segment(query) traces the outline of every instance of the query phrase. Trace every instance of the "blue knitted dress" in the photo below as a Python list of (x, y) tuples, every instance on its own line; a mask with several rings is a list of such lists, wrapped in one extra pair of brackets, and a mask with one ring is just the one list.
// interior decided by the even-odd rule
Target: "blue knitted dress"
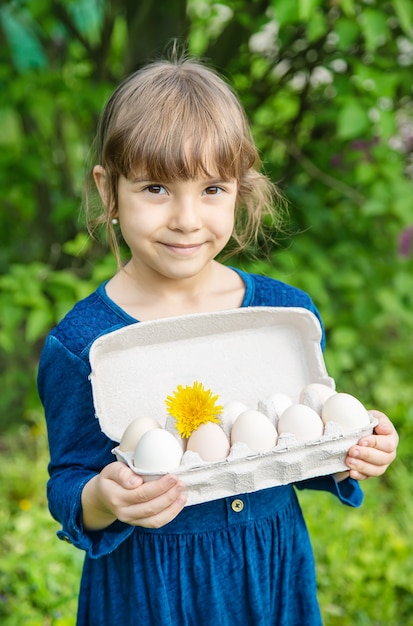
[[(118, 521), (102, 531), (85, 532), (81, 522), (81, 493), (85, 484), (107, 464), (114, 460), (111, 450), (116, 444), (103, 434), (95, 417), (90, 382), (89, 350), (96, 337), (137, 322), (107, 297), (104, 283), (91, 295), (77, 304), (49, 335), (44, 346), (39, 367), (38, 388), (45, 409), (50, 447), (48, 494), (50, 511), (62, 527), (58, 536), (86, 552), (79, 597), (77, 625), (84, 626), (183, 626), (320, 626), (321, 620), (317, 599), (314, 560), (306, 526), (292, 484), (187, 507), (168, 525), (156, 530), (134, 527)], [(308, 295), (302, 291), (275, 280), (235, 270), (242, 276), (246, 287), (243, 306), (269, 306), (304, 307), (319, 315)], [(296, 487), (327, 490), (349, 506), (360, 506), (363, 493), (357, 482), (349, 479), (337, 484), (331, 476), (302, 482)]]

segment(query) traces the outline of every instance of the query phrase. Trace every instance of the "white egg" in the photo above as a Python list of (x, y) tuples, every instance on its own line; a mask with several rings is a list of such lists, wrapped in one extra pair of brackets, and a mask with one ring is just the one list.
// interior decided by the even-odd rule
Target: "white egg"
[(337, 393), (329, 398), (325, 403), (322, 412), (322, 419), (324, 423), (330, 422), (336, 422), (340, 424), (345, 432), (351, 432), (359, 430), (369, 425), (370, 421), (369, 413), (360, 401), (352, 395), (345, 393)]
[(222, 429), (229, 438), (233, 424), (235, 420), (240, 414), (249, 408), (243, 403), (239, 401), (232, 401), (225, 405), (224, 406), (223, 411), (221, 417)]
[(321, 416), (323, 405), (328, 398), (337, 393), (332, 387), (319, 383), (311, 383), (304, 387), (301, 392), (299, 399), (299, 403), (309, 406)]
[(126, 428), (122, 436), (119, 447), (123, 452), (133, 451), (138, 443), (142, 435), (149, 430), (161, 427), (158, 421), (151, 417), (142, 416), (133, 420)]
[(280, 416), (287, 408), (293, 404), (292, 399), (288, 395), (281, 393), (275, 393), (266, 400), (258, 402), (258, 410), (263, 413), (268, 417), (275, 427), (277, 427), (278, 420)]
[(224, 459), (228, 456), (230, 449), (229, 441), (223, 430), (217, 423), (207, 422), (199, 426), (189, 437), (187, 443), (187, 450), (195, 452), (205, 461), (212, 462)]
[(293, 435), (298, 441), (307, 441), (319, 439), (323, 436), (324, 425), (319, 415), (311, 408), (302, 404), (293, 404), (284, 411), (279, 420), (278, 425), (278, 434), (289, 433)]
[(166, 473), (178, 467), (183, 454), (181, 446), (172, 434), (163, 429), (159, 428), (147, 431), (141, 437), (134, 452), (133, 461), (135, 467), (143, 471), (158, 473)]
[(274, 447), (277, 443), (278, 437), (276, 429), (267, 416), (260, 412), (255, 410), (247, 410), (240, 414), (235, 421), (231, 431), (231, 445), (237, 442), (241, 442), (246, 444), (252, 452), (257, 453), (266, 451)]

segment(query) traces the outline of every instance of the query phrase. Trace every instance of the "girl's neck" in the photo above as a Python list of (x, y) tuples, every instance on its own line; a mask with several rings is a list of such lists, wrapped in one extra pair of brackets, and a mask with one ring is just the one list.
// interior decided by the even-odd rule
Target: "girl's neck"
[(129, 315), (140, 321), (144, 321), (189, 314), (238, 308), (242, 303), (245, 291), (245, 285), (241, 277), (233, 270), (217, 262), (213, 261), (202, 274), (180, 280), (159, 277), (155, 280), (142, 276), (131, 261), (110, 280), (106, 287), (107, 295)]

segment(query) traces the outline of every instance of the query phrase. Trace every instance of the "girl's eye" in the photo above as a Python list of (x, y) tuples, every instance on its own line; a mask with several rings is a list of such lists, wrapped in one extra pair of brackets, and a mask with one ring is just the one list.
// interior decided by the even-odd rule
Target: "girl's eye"
[(161, 185), (158, 185), (154, 184), (152, 185), (148, 185), (146, 188), (147, 191), (152, 194), (159, 195), (163, 195), (167, 193), (166, 189)]
[(224, 191), (221, 187), (215, 186), (210, 186), (206, 188), (204, 192), (207, 195), (217, 195), (223, 192)]

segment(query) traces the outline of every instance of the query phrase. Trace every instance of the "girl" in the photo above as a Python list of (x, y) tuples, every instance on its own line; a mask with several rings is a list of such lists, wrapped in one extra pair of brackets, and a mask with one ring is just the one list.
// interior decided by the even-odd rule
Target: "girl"
[[(47, 419), (51, 455), (48, 495), (51, 513), (64, 527), (57, 535), (86, 551), (77, 618), (78, 626), (144, 625), (169, 626), (317, 626), (322, 623), (317, 601), (313, 555), (293, 485), (272, 488), (241, 496), (185, 507), (185, 485), (172, 474), (146, 484), (123, 463), (114, 462), (111, 450), (116, 444), (103, 434), (95, 417), (90, 384), (89, 347), (98, 336), (138, 321), (258, 305), (305, 307), (319, 316), (308, 294), (280, 282), (225, 266), (214, 260), (232, 239), (243, 247), (256, 237), (263, 214), (269, 211), (278, 192), (259, 170), (259, 160), (244, 113), (231, 88), (217, 74), (191, 59), (152, 63), (125, 80), (109, 99), (101, 118), (96, 142), (97, 156), (92, 173), (103, 207), (93, 224), (105, 224), (111, 244), (119, 260), (116, 225), (130, 251), (130, 260), (112, 278), (74, 308), (48, 336), (41, 357), (38, 384)], [(376, 412), (379, 423), (373, 435), (365, 437), (349, 451), (347, 473), (305, 481), (296, 487), (327, 490), (348, 506), (360, 506), (363, 497), (358, 480), (382, 474), (395, 457), (398, 436), (387, 416)]]

